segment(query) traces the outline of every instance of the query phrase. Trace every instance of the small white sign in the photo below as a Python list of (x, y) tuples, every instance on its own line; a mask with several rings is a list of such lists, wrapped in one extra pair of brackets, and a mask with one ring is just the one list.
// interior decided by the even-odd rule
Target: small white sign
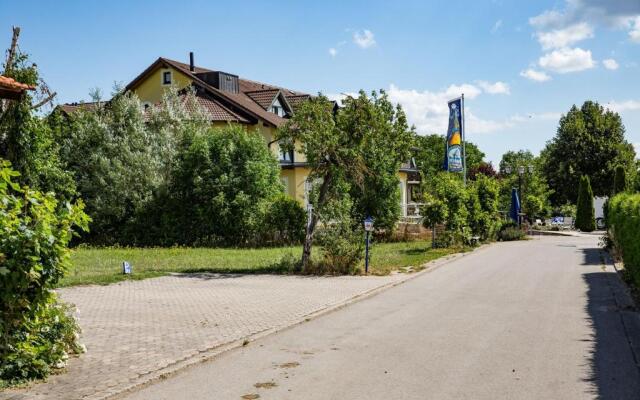
[(124, 261), (122, 265), (123, 269), (123, 274), (131, 274), (131, 272), (132, 272), (130, 263), (126, 261)]
[(373, 231), (373, 220), (371, 217), (367, 217), (364, 221), (364, 230), (368, 232)]

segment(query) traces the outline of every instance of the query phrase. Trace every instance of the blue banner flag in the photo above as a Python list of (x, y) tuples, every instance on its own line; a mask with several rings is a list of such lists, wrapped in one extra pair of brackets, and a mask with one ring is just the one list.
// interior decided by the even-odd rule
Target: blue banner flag
[(445, 156), (444, 169), (451, 172), (463, 172), (464, 168), (463, 161), (463, 143), (464, 139), (463, 124), (463, 98), (458, 98), (448, 102), (449, 112), (449, 121), (446, 139), (446, 152)]

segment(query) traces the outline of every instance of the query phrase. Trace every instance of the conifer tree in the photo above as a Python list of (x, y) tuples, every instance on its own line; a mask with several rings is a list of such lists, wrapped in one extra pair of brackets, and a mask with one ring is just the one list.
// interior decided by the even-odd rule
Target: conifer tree
[(590, 232), (596, 229), (595, 220), (595, 214), (593, 198), (593, 194), (590, 183), (589, 176), (583, 175), (580, 181), (577, 203), (577, 208), (575, 225), (577, 229), (586, 232)]
[(627, 190), (627, 181), (626, 174), (625, 170), (623, 166), (618, 166), (615, 171), (613, 195), (623, 192)]

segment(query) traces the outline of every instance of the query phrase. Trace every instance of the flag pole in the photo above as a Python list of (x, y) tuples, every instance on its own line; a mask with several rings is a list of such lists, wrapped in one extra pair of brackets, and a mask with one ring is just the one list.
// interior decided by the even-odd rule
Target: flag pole
[(465, 128), (465, 124), (464, 101), (464, 92), (461, 97), (462, 119), (461, 117), (462, 122), (461, 124), (463, 151), (463, 179), (464, 185), (466, 188), (467, 173), (466, 150), (466, 141), (465, 134), (466, 136)]

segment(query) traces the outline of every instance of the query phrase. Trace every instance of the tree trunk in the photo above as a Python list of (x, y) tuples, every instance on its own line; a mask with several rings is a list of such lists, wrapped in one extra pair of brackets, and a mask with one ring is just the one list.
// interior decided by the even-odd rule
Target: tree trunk
[(321, 187), (316, 207), (312, 212), (311, 218), (306, 227), (306, 231), (302, 256), (302, 271), (306, 273), (309, 271), (314, 233), (318, 220), (317, 209), (321, 209), (324, 205), (326, 203), (328, 190), (331, 184), (332, 178), (332, 174), (327, 173), (324, 177)]
[(7, 57), (5, 63), (5, 69), (4, 73), (7, 74), (11, 69), (13, 65), (13, 58), (15, 57), (18, 39), (20, 34), (20, 27), (12, 27), (12, 37), (11, 44), (7, 52)]

